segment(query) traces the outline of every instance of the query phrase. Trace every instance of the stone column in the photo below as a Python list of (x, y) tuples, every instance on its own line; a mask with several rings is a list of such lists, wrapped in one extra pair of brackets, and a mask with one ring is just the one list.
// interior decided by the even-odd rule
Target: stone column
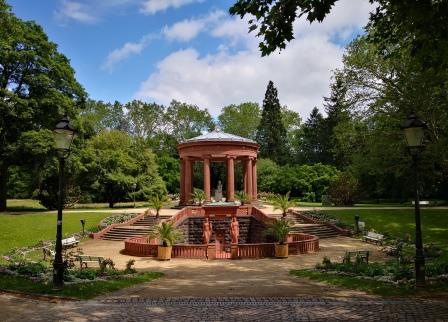
[(254, 200), (253, 199), (253, 171), (252, 162), (252, 158), (249, 158), (247, 164), (247, 194), (250, 201)]
[(253, 175), (252, 173), (253, 180), (253, 184), (252, 188), (253, 198), (256, 202), (257, 198), (257, 164), (256, 166), (257, 161), (258, 160), (254, 159), (253, 164), (252, 171), (253, 169)]
[(230, 156), (227, 160), (227, 201), (234, 201), (234, 157)]
[(191, 198), (192, 186), (192, 168), (190, 159), (186, 158), (184, 164), (185, 168), (184, 170), (185, 174), (184, 183), (185, 204), (188, 204)]
[(185, 184), (184, 180), (185, 172), (185, 160), (182, 158), (180, 161), (180, 203), (181, 205), (186, 204), (185, 199)]
[(203, 161), (203, 184), (204, 190), (206, 197), (206, 201), (210, 201), (211, 194), (210, 191), (210, 159), (207, 157), (205, 157)]
[(196, 161), (192, 160), (190, 162), (191, 169), (190, 171), (191, 179), (190, 192), (191, 194), (194, 190), (194, 168), (195, 162)]

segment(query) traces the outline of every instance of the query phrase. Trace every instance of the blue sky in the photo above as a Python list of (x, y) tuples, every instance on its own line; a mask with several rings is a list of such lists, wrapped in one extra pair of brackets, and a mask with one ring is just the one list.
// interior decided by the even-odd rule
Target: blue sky
[(324, 23), (310, 25), (304, 21), (297, 22), (295, 28), (295, 40), (283, 51), (261, 59), (257, 46), (258, 41), (253, 34), (247, 34), (247, 20), (229, 16), (228, 9), (234, 0), (44, 0), (40, 1), (18, 0), (7, 0), (16, 15), (25, 20), (33, 20), (42, 25), (49, 37), (70, 60), (76, 72), (77, 78), (93, 99), (125, 102), (135, 99), (166, 104), (175, 99), (207, 108), (215, 117), (224, 106), (249, 101), (262, 102), (267, 83), (272, 79), (279, 90), (280, 103), (297, 111), (305, 118), (313, 107), (322, 105), (322, 97), (327, 95), (332, 70), (340, 67), (344, 46), (358, 34), (362, 33), (362, 27), (366, 24), (371, 7), (367, 1), (341, 0)]

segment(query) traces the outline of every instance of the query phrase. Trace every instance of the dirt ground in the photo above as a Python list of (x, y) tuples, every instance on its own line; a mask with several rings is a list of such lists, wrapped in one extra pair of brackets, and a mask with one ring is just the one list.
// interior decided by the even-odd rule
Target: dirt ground
[(205, 260), (187, 259), (174, 259), (165, 262), (149, 258), (135, 257), (119, 254), (124, 247), (124, 242), (96, 240), (91, 240), (84, 242), (80, 246), (85, 254), (111, 258), (116, 264), (116, 268), (124, 268), (126, 263), (130, 258), (135, 259), (135, 267), (142, 271), (156, 271), (163, 272), (166, 276), (152, 282), (132, 287), (106, 295), (110, 297), (141, 297), (146, 298), (169, 297), (200, 297), (255, 296), (272, 297), (317, 296), (339, 297), (366, 296), (363, 292), (345, 290), (341, 288), (290, 276), (288, 272), (292, 269), (310, 268), (327, 256), (336, 261), (341, 261), (346, 250), (368, 250), (372, 251), (371, 261), (375, 261), (384, 258), (378, 247), (346, 236), (320, 240), (320, 251), (316, 253), (294, 256), (284, 259)]

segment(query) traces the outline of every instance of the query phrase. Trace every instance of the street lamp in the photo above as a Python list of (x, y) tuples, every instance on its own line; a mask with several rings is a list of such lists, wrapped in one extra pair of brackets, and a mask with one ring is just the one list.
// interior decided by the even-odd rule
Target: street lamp
[(64, 116), (56, 125), (53, 133), (55, 144), (55, 148), (57, 151), (59, 159), (59, 182), (58, 205), (57, 228), (55, 254), (55, 258), (53, 264), (53, 283), (55, 288), (62, 288), (63, 284), (64, 263), (62, 257), (62, 212), (64, 200), (64, 176), (65, 158), (69, 155), (72, 142), (74, 138), (75, 132), (74, 128), (70, 125), (67, 116)]
[(425, 133), (426, 123), (418, 119), (414, 113), (411, 113), (405, 121), (402, 126), (410, 155), (412, 156), (415, 180), (414, 187), (415, 199), (414, 203), (415, 211), (415, 222), (416, 224), (415, 241), (416, 250), (415, 263), (416, 287), (421, 287), (425, 285), (425, 261), (423, 249), (420, 214), (419, 193), (418, 157), (424, 146), (423, 142)]
[(133, 207), (136, 208), (135, 199), (135, 193), (137, 186), (137, 184), (135, 183), (132, 184), (133, 192)]

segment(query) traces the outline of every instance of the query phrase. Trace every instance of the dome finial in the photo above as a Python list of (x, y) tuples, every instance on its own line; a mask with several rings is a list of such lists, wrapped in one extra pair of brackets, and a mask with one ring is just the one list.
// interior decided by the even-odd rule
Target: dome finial
[(213, 131), (218, 132), (222, 132), (222, 131), (220, 127), (221, 126), (216, 125), (215, 128), (215, 130)]

